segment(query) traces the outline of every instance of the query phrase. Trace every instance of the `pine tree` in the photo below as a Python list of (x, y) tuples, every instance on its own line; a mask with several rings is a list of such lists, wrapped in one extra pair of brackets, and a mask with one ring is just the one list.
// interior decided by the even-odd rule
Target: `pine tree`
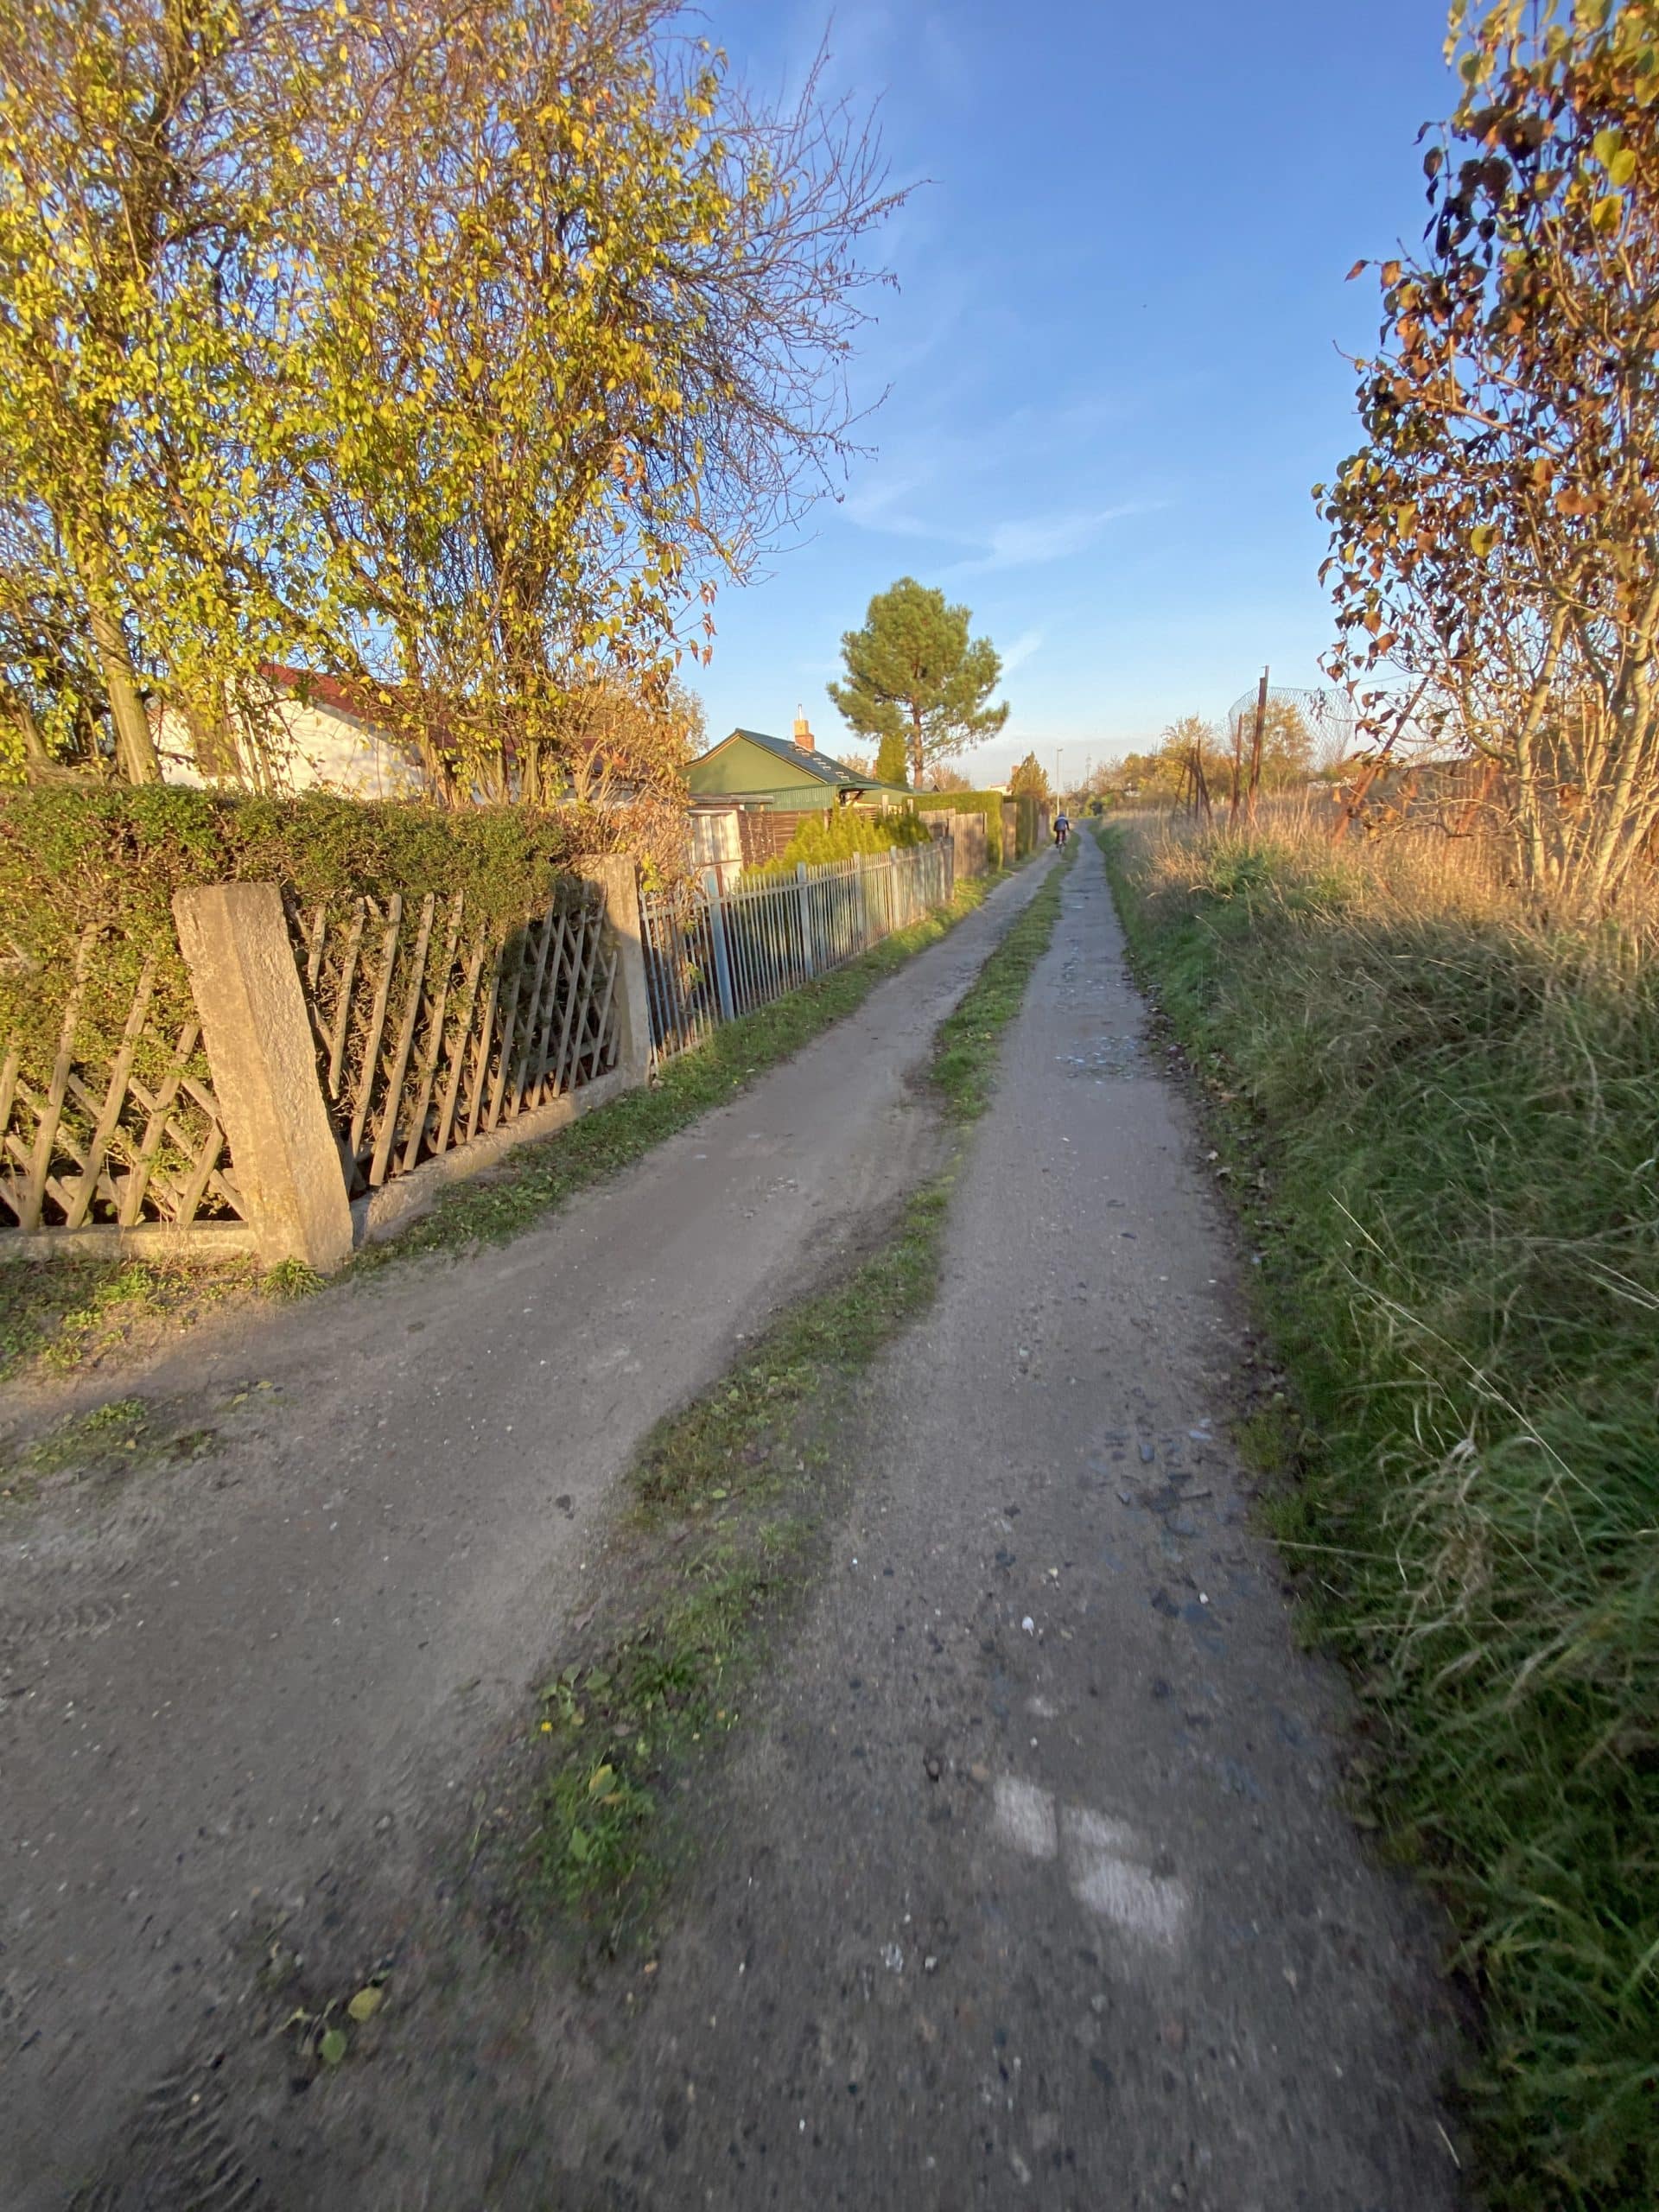
[(988, 704), (1001, 674), (1000, 658), (988, 639), (969, 639), (970, 610), (948, 603), (942, 592), (906, 577), (871, 600), (863, 628), (844, 633), (841, 643), (848, 680), (828, 686), (830, 696), (853, 729), (886, 741), (897, 737), (904, 745), (912, 786), (920, 789), (927, 766), (997, 734), (1007, 721), (1008, 703)]

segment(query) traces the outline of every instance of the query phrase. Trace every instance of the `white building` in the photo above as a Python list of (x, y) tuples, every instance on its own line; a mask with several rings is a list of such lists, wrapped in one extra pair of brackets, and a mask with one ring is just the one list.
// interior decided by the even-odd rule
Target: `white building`
[[(266, 743), (276, 756), (277, 781), (289, 791), (324, 790), (365, 800), (418, 797), (424, 780), (413, 753), (372, 720), (372, 708), (348, 681), (268, 662), (260, 672), (270, 687), (270, 713), (276, 734)], [(165, 781), (201, 788), (232, 777), (234, 763), (225, 756), (231, 741), (223, 731), (199, 732), (184, 713), (168, 706), (156, 715), (156, 741)], [(216, 773), (212, 764), (220, 759), (225, 766)]]

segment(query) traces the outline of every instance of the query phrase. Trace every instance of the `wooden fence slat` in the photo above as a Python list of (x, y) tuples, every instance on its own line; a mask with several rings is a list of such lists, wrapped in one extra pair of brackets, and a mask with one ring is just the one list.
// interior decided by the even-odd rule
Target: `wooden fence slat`
[(79, 1187), (67, 1211), (63, 1226), (73, 1230), (82, 1225), (92, 1205), (110, 1143), (127, 1098), (128, 1082), (151, 998), (156, 963), (154, 954), (145, 960), (118, 1052), (111, 1071), (104, 1103), (94, 1127)]
[(318, 1008), (318, 994), (327, 924), (327, 905), (320, 902), (314, 913), (311, 936), (308, 944), (307, 978), (307, 1004), (319, 1043), (326, 1043), (321, 1024)]
[(38, 1229), (49, 1173), (50, 1163), (71, 1072), (74, 1038), (96, 929), (84, 931), (77, 951), (74, 980), (66, 1008), (52, 1078), (42, 1109), (23, 1191), (23, 1207), (18, 1222), (25, 1233)]
[(440, 1110), (433, 1149), (435, 1154), (448, 1150), (460, 1096), (477, 1002), (480, 980), (487, 947), (487, 935), (481, 928), (470, 956), (462, 1008), (450, 1058), (450, 1073)]
[(494, 1033), (495, 1011), (499, 1001), (502, 961), (506, 948), (504, 942), (496, 945), (491, 961), (491, 979), (482, 1022), (473, 1034), (471, 1053), (473, 1084), (467, 1122), (467, 1141), (471, 1141), (477, 1133), (482, 1106), (488, 1089), (490, 1053)]
[(404, 1015), (386, 1083), (369, 1174), (370, 1188), (378, 1188), (384, 1180), (396, 1137), (404, 1086), (425, 987), (425, 968), (435, 906), (435, 894), (429, 893), (424, 897), (410, 967), (410, 980)]
[(330, 1102), (339, 1102), (357, 964), (365, 924), (367, 900), (358, 899), (343, 959), (333, 1034), (329, 1043), (327, 1088)]
[(593, 1036), (593, 1064), (590, 1067), (589, 1080), (594, 1078), (614, 1063), (618, 1043), (613, 1030), (607, 1033), (607, 1024), (613, 997), (614, 983), (619, 964), (619, 951), (613, 948), (607, 954), (602, 992), (597, 1002), (598, 1009)]
[(602, 1071), (604, 1052), (605, 1033), (618, 964), (618, 949), (607, 944), (602, 909), (594, 916), (593, 956), (589, 983), (579, 1016), (578, 1027), (570, 1063), (570, 1088), (576, 1089), (583, 1060), (588, 1061), (588, 1080)]
[(557, 905), (556, 896), (543, 916), (539, 934), (539, 949), (531, 987), (528, 1007), (521, 1032), (507, 1112), (508, 1119), (516, 1118), (521, 1109), (531, 1056), (535, 1046), (543, 1002), (543, 981), (555, 938)]
[(210, 1124), (194, 1163), (191, 1174), (178, 1188), (175, 1219), (181, 1226), (193, 1222), (224, 1146), (224, 1132), (216, 1117)]
[(574, 1088), (574, 1081), (567, 1082), (567, 1067), (574, 1073), (575, 1058), (567, 1059), (567, 1047), (572, 1037), (572, 1017), (576, 1016), (575, 1035), (579, 1038), (585, 1018), (585, 1003), (591, 992), (593, 970), (600, 940), (601, 920), (595, 899), (588, 903), (583, 915), (584, 925), (579, 966), (573, 970), (573, 986), (563, 1029), (554, 1096), (564, 1095), (568, 1088)]
[(118, 1217), (121, 1226), (136, 1225), (154, 1170), (154, 1165), (180, 1085), (200, 1036), (199, 1023), (186, 1022), (176, 1039), (172, 1064), (152, 1100), (137, 1082), (130, 1085), (141, 1105), (149, 1116)]
[(410, 1132), (398, 1166), (405, 1173), (416, 1163), (445, 1043), (448, 1004), (461, 922), (464, 894), (458, 890), (451, 898), (448, 925), (442, 959), (439, 987), (435, 1000), (429, 997), (429, 1033), (423, 1069), (410, 1119)]
[(359, 1158), (378, 1072), (380, 1050), (391, 988), (403, 907), (402, 894), (395, 892), (389, 896), (381, 947), (381, 970), (375, 993), (350, 1127), (349, 1149), (353, 1160)]
[(561, 981), (565, 973), (569, 936), (569, 901), (563, 899), (559, 906), (557, 936), (550, 963), (543, 1001), (538, 1011), (536, 1029), (537, 1038), (530, 1085), (533, 1103), (539, 1104), (543, 1101), (547, 1072), (551, 1057), (554, 1021)]
[(528, 933), (531, 924), (529, 917), (518, 932), (518, 957), (513, 971), (511, 990), (505, 1008), (499, 1048), (499, 1058), (486, 1126), (493, 1131), (499, 1124), (509, 1082), (513, 1050), (518, 1031), (518, 1010), (529, 954)]
[(568, 1049), (573, 1023), (578, 1013), (583, 984), (583, 973), (589, 928), (589, 913), (585, 902), (579, 910), (579, 923), (571, 936), (569, 950), (569, 985), (556, 1055), (554, 1061), (550, 1096), (563, 1096), (565, 1087), (564, 1075)]

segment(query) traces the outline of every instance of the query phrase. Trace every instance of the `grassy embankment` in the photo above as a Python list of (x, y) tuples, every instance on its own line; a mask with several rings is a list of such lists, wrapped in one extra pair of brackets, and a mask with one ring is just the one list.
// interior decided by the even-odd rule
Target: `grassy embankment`
[[(846, 1446), (861, 1382), (878, 1356), (934, 1297), (950, 1190), (962, 1158), (958, 1148), (941, 1173), (898, 1207), (864, 1260), (820, 1293), (782, 1313), (709, 1391), (658, 1427), (632, 1474), (636, 1510), (617, 1538), (603, 1578), (612, 1594), (541, 1694), (526, 1842), (520, 1818), (510, 1815), (496, 1871), (524, 1901), (525, 1868), (531, 1904), (554, 1907), (607, 1949), (649, 1936), (652, 1910), (677, 1853), (671, 1806), (736, 1721), (775, 1629), (810, 1573), (849, 1478)], [(1066, 861), (1016, 918), (935, 1040), (930, 1079), (945, 1119), (961, 1128), (988, 1105), (1001, 1037), (1052, 934)]]
[(1262, 1299), (1300, 1408), (1275, 1446), (1295, 1481), (1276, 1486), (1275, 1532), (1301, 1568), (1311, 1624), (1352, 1666), (1368, 1718), (1360, 1770), (1392, 1846), (1422, 1864), (1450, 1904), (1484, 2010), (1484, 2037), (1466, 2085), (1490, 2202), (1512, 2212), (1648, 2212), (1659, 2200), (1659, 969), (1651, 924), (1546, 929), (1443, 847), (1335, 855), (1316, 836), (1188, 844), (1128, 828), (1104, 838), (1133, 951), (1209, 1089), (1219, 1146), (1262, 1254)]
[[(526, 1229), (575, 1192), (614, 1174), (705, 1112), (736, 1096), (754, 1079), (859, 1007), (876, 985), (975, 911), (1004, 876), (1001, 874), (963, 881), (948, 906), (842, 967), (745, 1019), (717, 1030), (703, 1046), (670, 1063), (657, 1084), (610, 1103), (552, 1138), (524, 1146), (485, 1178), (450, 1187), (430, 1212), (393, 1239), (363, 1251), (346, 1272), (346, 1281), (401, 1257), (505, 1240)], [(0, 1267), (0, 1381), (72, 1374), (98, 1361), (118, 1362), (124, 1348), (177, 1334), (210, 1314), (280, 1300), (322, 1287), (317, 1278), (291, 1267), (262, 1274), (251, 1262), (213, 1270), (133, 1261), (76, 1259)]]

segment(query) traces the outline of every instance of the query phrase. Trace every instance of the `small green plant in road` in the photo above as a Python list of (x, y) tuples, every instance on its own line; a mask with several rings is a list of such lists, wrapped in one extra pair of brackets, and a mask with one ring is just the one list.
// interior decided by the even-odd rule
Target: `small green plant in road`
[(16, 1453), (9, 1462), (0, 1460), (0, 1503), (26, 1500), (42, 1480), (67, 1472), (105, 1469), (135, 1458), (149, 1441), (150, 1410), (143, 1400), (129, 1396), (60, 1421)]
[(254, 1293), (258, 1277), (251, 1262), (211, 1268), (79, 1257), (11, 1263), (0, 1269), (0, 1383), (32, 1372), (51, 1377), (84, 1370), (156, 1334), (173, 1333), (228, 1304), (245, 1300)]
[[(572, 1914), (612, 1946), (644, 1931), (675, 1854), (667, 1808), (679, 1785), (732, 1727), (778, 1625), (807, 1578), (848, 1476), (837, 1443), (857, 1411), (860, 1382), (885, 1350), (932, 1301), (958, 1152), (943, 1173), (898, 1206), (866, 1258), (818, 1294), (783, 1311), (711, 1389), (657, 1427), (642, 1449), (631, 1478), (638, 1505), (611, 1614), (594, 1632), (591, 1654), (565, 1664), (542, 1690), (536, 1727), (542, 1756), (528, 1854), (533, 1893)], [(983, 1112), (990, 1098), (997, 1048), (1053, 931), (1067, 861), (1055, 870), (1011, 926), (936, 1039), (931, 1074), (944, 1111), (959, 1126)]]
[(25, 1457), (27, 1465), (39, 1476), (137, 1451), (149, 1427), (149, 1409), (142, 1399), (130, 1397), (111, 1402), (87, 1413), (63, 1421), (30, 1446)]
[(1659, 1313), (1659, 976), (1648, 923), (1547, 927), (1441, 842), (1333, 859), (1323, 839), (1164, 841), (1113, 829), (1104, 844), (1131, 948), (1209, 1091), (1212, 1126), (1262, 1261), (1252, 1276), (1298, 1408), (1253, 1440), (1291, 1465), (1269, 1506), (1275, 1534), (1305, 1576), (1306, 1619), (1354, 1669), (1366, 1715), (1357, 1767), (1391, 1848), (1429, 1872), (1462, 1933), (1461, 1963), (1484, 1997), (1484, 2035), (1467, 2088), (1491, 2204), (1518, 2212), (1647, 2212), (1659, 2199), (1659, 1432), (1655, 1319)]

